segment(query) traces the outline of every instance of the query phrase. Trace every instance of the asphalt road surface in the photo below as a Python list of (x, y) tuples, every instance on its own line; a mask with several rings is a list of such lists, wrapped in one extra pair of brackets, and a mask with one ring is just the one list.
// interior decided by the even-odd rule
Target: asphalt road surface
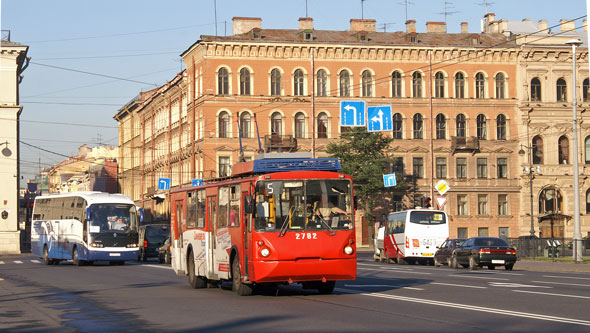
[(199, 331), (314, 332), (549, 332), (590, 332), (590, 273), (545, 272), (520, 270), (517, 262), (513, 271), (479, 269), (475, 271), (418, 265), (402, 266), (373, 261), (371, 253), (361, 252), (358, 259), (358, 277), (356, 281), (339, 281), (333, 295), (318, 295), (314, 290), (304, 290), (297, 284), (259, 291), (254, 296), (240, 297), (231, 292), (229, 283), (216, 288), (195, 290), (189, 287), (186, 277), (176, 276), (169, 266), (152, 262), (143, 263), (131, 262), (123, 266), (110, 266), (106, 263), (80, 267), (64, 262), (56, 266), (46, 266), (39, 260), (28, 255), (0, 257), (0, 331), (45, 332)]

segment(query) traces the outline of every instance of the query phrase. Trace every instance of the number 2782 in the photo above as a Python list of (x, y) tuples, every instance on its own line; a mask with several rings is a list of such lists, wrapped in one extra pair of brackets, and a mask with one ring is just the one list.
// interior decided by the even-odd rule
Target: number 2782
[(297, 240), (312, 239), (317, 239), (317, 233), (296, 233), (296, 238)]

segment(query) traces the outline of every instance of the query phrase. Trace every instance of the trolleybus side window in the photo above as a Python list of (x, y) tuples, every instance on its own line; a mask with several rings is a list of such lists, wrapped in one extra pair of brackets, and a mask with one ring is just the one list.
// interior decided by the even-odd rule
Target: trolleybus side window
[(217, 227), (227, 227), (228, 218), (229, 192), (229, 187), (219, 187), (218, 208), (218, 214)]
[(237, 184), (230, 187), (230, 199), (229, 222), (229, 227), (240, 227), (240, 205), (241, 185)]
[(187, 227), (188, 229), (195, 228), (196, 226), (197, 216), (196, 208), (197, 210), (197, 192), (195, 191), (191, 191), (187, 193)]
[(205, 219), (206, 199), (206, 195), (205, 190), (198, 190), (197, 193), (196, 214), (197, 223), (196, 226), (198, 228), (204, 228), (205, 226)]

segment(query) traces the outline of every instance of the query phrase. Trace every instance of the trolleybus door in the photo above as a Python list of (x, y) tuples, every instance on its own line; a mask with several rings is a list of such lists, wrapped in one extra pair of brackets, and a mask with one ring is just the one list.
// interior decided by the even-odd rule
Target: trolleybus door
[(182, 227), (183, 215), (184, 208), (182, 200), (176, 200), (176, 207), (174, 219), (174, 227), (172, 228), (174, 243), (174, 245), (172, 249), (173, 253), (172, 258), (173, 258), (172, 263), (173, 267), (178, 271), (186, 271), (185, 262), (181, 257), (183, 246), (183, 231)]
[(208, 274), (207, 274), (209, 278), (217, 278), (217, 273), (214, 268), (215, 266), (215, 255), (214, 255), (216, 247), (216, 233), (217, 213), (216, 209), (217, 207), (217, 203), (216, 196), (208, 196), (207, 199), (207, 213), (209, 229), (209, 239), (207, 243), (209, 245), (209, 249), (207, 249), (208, 265), (207, 264)]

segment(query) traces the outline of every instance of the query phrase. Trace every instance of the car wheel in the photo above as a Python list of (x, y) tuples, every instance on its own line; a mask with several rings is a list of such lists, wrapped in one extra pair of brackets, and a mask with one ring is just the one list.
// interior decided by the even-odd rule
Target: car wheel
[(171, 255), (172, 254), (168, 253), (166, 255), (165, 263), (167, 264), (171, 264)]
[(451, 257), (447, 257), (447, 258), (446, 262), (448, 267), (452, 268), (452, 262)]
[(450, 259), (451, 261), (450, 267), (454, 269), (457, 269), (458, 267), (457, 259), (456, 256), (454, 256)]
[(195, 269), (194, 256), (192, 250), (189, 255), (188, 264), (188, 268), (189, 284), (192, 288), (196, 289), (205, 288), (207, 285), (205, 278), (196, 275)]
[(489, 270), (495, 270), (495, 266), (493, 265), (489, 265), (487, 266)]
[(233, 259), (232, 266), (232, 290), (240, 296), (247, 296), (251, 295), (253, 291), (252, 286), (242, 283), (241, 278), (241, 273), (239, 259), (237, 256)]
[(506, 264), (505, 266), (505, 270), (512, 270), (514, 265), (515, 264)]
[(436, 257), (434, 259), (434, 265), (435, 267), (439, 267), (442, 266), (442, 265)]
[(469, 269), (471, 270), (475, 270), (479, 267), (478, 266), (476, 262), (474, 257), (472, 256), (470, 256), (469, 259)]

